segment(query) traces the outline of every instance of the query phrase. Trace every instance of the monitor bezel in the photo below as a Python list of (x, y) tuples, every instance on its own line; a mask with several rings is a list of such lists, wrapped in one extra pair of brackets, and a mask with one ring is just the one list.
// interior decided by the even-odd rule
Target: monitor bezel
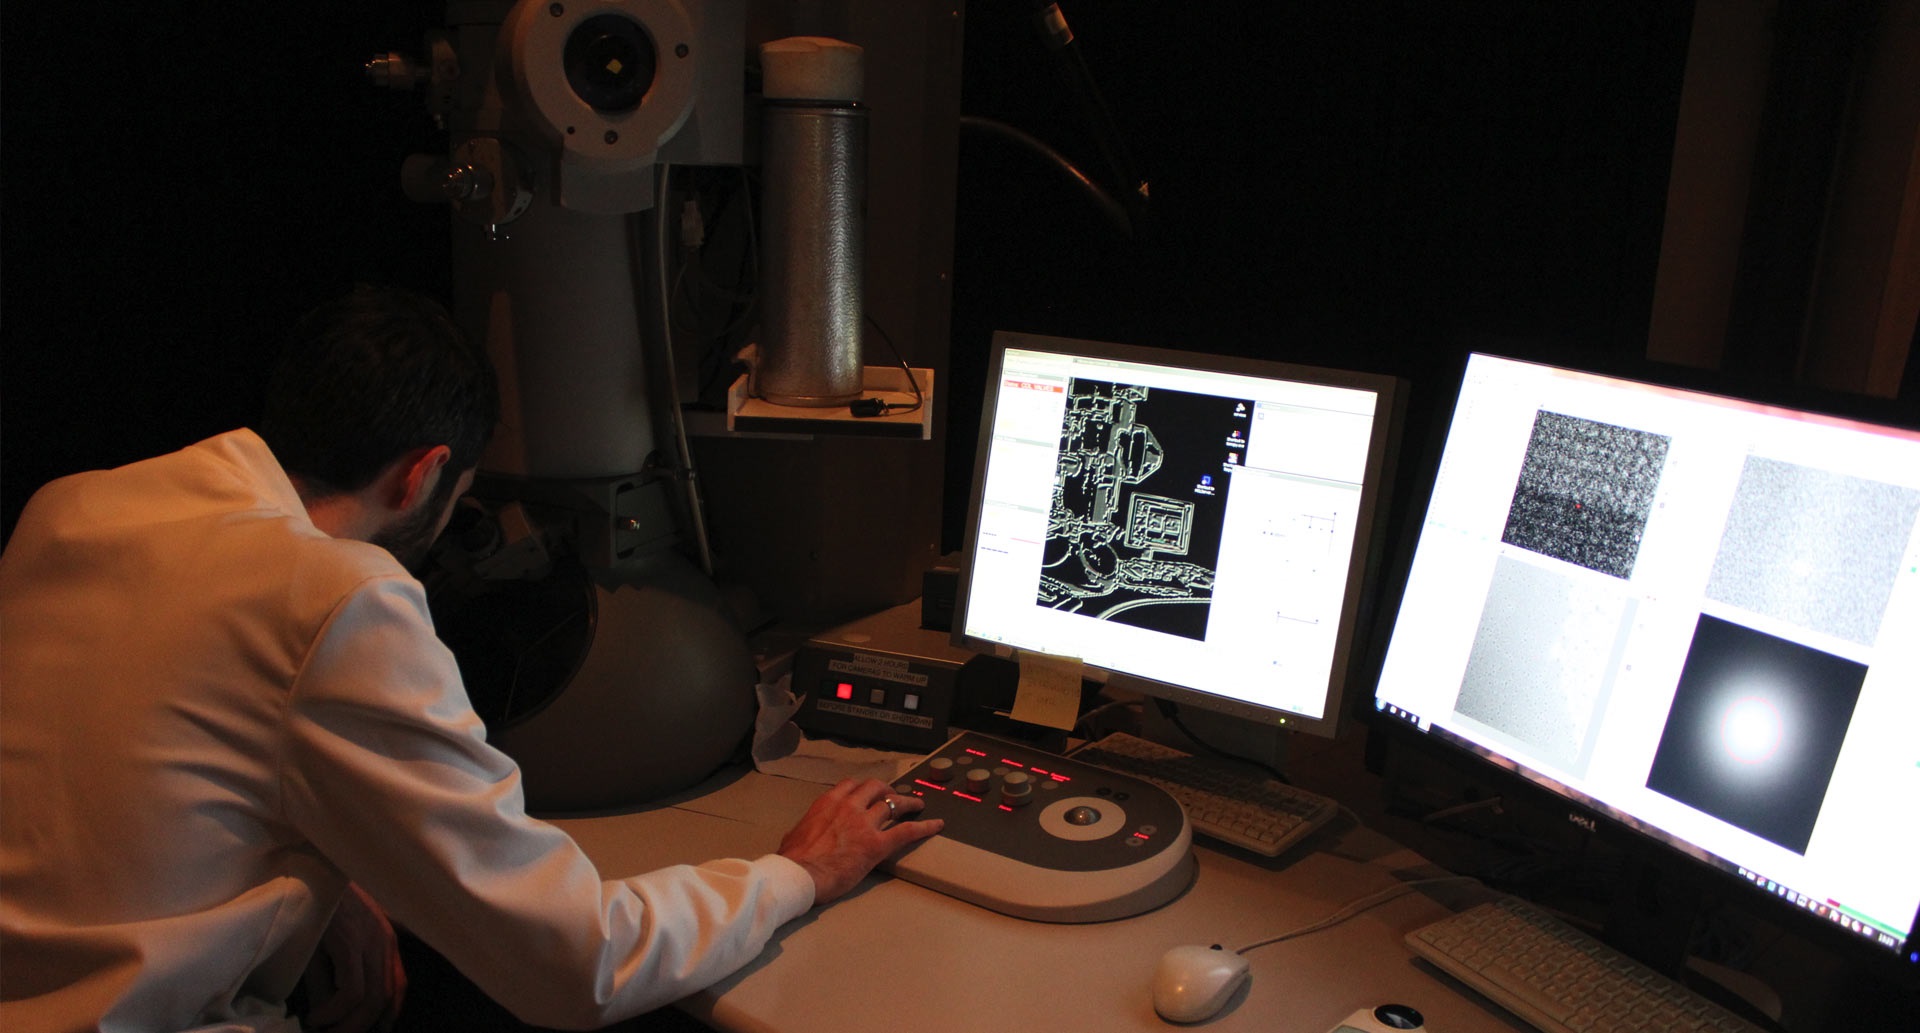
[[(1721, 859), (1703, 857), (1650, 830), (1550, 781), (1540, 781), (1441, 734), (1423, 730), (1379, 708), (1379, 678), (1389, 649), (1469, 363), (1476, 354), (1725, 399), (1920, 432), (1920, 411), (1910, 402), (1841, 393), (1802, 386), (1744, 382), (1717, 371), (1666, 364), (1635, 356), (1578, 351), (1549, 344), (1530, 349), (1478, 346), (1459, 352), (1438, 389), (1428, 394), (1418, 454), (1406, 456), (1401, 487), (1405, 508), (1397, 514), (1391, 539), (1389, 567), (1365, 663), (1372, 689), (1351, 694), (1352, 718), (1380, 741), (1369, 743), (1369, 766), (1378, 773), (1389, 750), (1407, 748), (1438, 759), (1453, 769), (1542, 809), (1542, 815), (1560, 814), (1582, 834), (1619, 847), (1638, 861), (1691, 881), (1707, 878), (1722, 899), (1834, 951), (1862, 968), (1912, 993), (1920, 990), (1920, 912), (1916, 914), (1904, 944), (1891, 952), (1743, 879)], [(1657, 968), (1668, 968), (1673, 959), (1640, 957)], [(1639, 944), (1623, 940), (1613, 945), (1634, 953)]]
[(1115, 690), (1186, 705), (1264, 726), (1332, 738), (1345, 722), (1356, 673), (1367, 652), (1362, 639), (1386, 554), (1384, 535), (1407, 392), (1404, 380), (1370, 371), (1336, 369), (1267, 359), (999, 330), (992, 335), (961, 548), (951, 636), (953, 645), (1004, 659), (1018, 655), (1016, 647), (966, 634), (972, 584), (972, 559), (977, 549), (985, 479), (1006, 352), (1020, 349), (1287, 380), (1374, 392), (1376, 403), (1340, 619), (1322, 714), (1316, 717), (1232, 699), (1145, 676), (1084, 662), (1084, 677)]

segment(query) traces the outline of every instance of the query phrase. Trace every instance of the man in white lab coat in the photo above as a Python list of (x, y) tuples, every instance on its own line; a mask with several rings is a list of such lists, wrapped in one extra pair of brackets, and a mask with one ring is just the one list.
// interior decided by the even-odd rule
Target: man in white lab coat
[[(487, 744), (452, 657), (435, 636), (420, 583), (406, 571), (444, 526), (498, 414), (491, 371), (437, 304), (403, 292), (363, 288), (310, 314), (296, 329), (258, 432), (242, 428), (143, 463), (56, 480), (30, 501), (0, 562), (0, 1024), (14, 1033), (75, 1029), (360, 1030), (391, 1021), (403, 988), (388, 912), (526, 1022), (589, 1028), (651, 1009), (719, 980), (757, 956), (779, 925), (846, 892), (883, 857), (938, 830), (938, 822), (893, 821), (921, 807), (877, 782), (845, 783), (823, 794), (773, 854), (604, 881), (567, 835), (526, 815), (516, 764)], [(304, 977), (317, 989), (304, 1016), (287, 1011)]]

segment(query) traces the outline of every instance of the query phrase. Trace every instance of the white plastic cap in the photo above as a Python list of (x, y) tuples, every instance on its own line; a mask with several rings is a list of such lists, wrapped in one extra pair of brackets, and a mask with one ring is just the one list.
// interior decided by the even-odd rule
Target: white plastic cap
[(858, 103), (864, 98), (864, 50), (859, 46), (832, 38), (801, 36), (776, 40), (763, 44), (760, 49), (763, 72), (763, 93), (768, 99), (789, 100), (813, 100)]

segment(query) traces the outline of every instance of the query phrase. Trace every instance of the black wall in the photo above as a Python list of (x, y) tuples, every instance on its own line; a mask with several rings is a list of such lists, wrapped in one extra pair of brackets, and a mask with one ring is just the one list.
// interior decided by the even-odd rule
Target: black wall
[[(962, 135), (946, 512), (950, 547), (957, 547), (977, 426), (982, 354), (999, 328), (1391, 372), (1414, 382), (1409, 428), (1428, 427), (1428, 386), (1454, 373), (1458, 356), (1474, 344), (1644, 355), (1692, 3), (1364, 2), (1353, 3), (1105, 4), (1063, 2), (1087, 67), (1152, 198), (1133, 237), (1118, 234), (1093, 203), (1038, 159), (992, 135)], [(1020, 3), (969, 5), (963, 107), (967, 114), (1006, 122), (1039, 137), (1112, 187), (1097, 139)]]
[[(1141, 230), (1124, 239), (1041, 162), (992, 137), (963, 138), (954, 293), (951, 443), (969, 461), (980, 358), (993, 329), (1014, 329), (1365, 367), (1421, 377), (1473, 339), (1543, 340), (1633, 352), (1645, 333), (1691, 8), (1690, 2), (1268, 2), (1158, 4), (1064, 3), (1125, 147), (1153, 188)], [(234, 14), (224, 5), (139, 5), (93, 15), (62, 4), (12, 8), (5, 14), (0, 183), (0, 531), (44, 480), (73, 470), (124, 463), (250, 421), (281, 327), (314, 301), (360, 279), (446, 292), (445, 212), (399, 196), (399, 161), (438, 144), (419, 98), (367, 86), (359, 68), (376, 50), (416, 50), (444, 4), (406, 0), (306, 15), (271, 3)], [(963, 109), (1031, 131), (1104, 180), (1099, 153), (1030, 24), (1028, 3), (968, 4)]]
[(289, 5), (15, 5), (4, 15), (0, 142), (0, 483), (8, 532), (29, 493), (54, 475), (137, 460), (252, 421), (284, 327), (305, 308), (357, 281), (398, 283), (445, 296), (447, 279), (446, 212), (401, 198), (397, 170), (406, 154), (433, 146), (432, 125), (418, 96), (381, 91), (367, 84), (360, 68), (378, 50), (418, 51), (422, 31), (438, 22), (444, 4), (423, 0), (301, 12)]

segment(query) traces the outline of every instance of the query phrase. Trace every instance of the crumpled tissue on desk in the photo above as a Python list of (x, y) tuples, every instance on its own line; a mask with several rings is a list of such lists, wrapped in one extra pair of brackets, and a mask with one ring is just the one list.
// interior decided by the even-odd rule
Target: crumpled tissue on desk
[(830, 739), (808, 738), (793, 720), (801, 701), (791, 692), (791, 674), (756, 687), (759, 705), (752, 750), (754, 765), (760, 773), (829, 785), (846, 778), (874, 778), (889, 783), (921, 760), (921, 755), (842, 744)]

